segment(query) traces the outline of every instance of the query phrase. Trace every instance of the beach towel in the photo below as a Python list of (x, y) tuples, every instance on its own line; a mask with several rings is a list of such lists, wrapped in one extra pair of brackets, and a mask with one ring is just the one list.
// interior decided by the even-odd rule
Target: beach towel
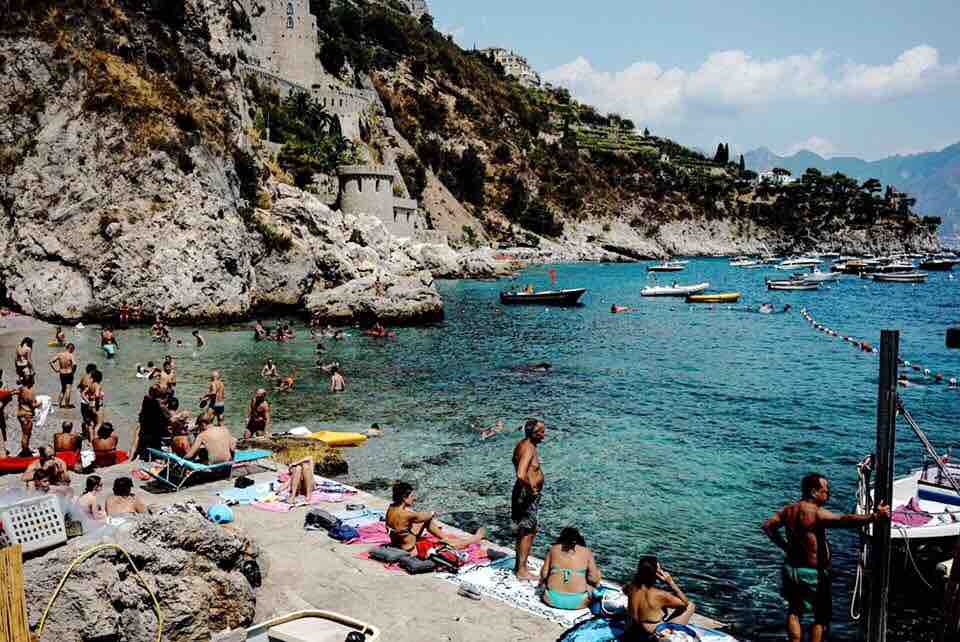
[(316, 505), (326, 503), (335, 503), (342, 500), (335, 494), (326, 493), (315, 491), (311, 496), (309, 500), (306, 500), (300, 495), (293, 506), (286, 502), (286, 495), (272, 495), (266, 498), (256, 500), (250, 503), (251, 507), (271, 512), (288, 512), (296, 508), (311, 505)]
[[(447, 573), (436, 573), (437, 576), (459, 586), (467, 582), (477, 588), (481, 594), (500, 600), (514, 607), (566, 627), (571, 627), (582, 619), (593, 617), (588, 608), (574, 611), (555, 609), (543, 603), (537, 589), (537, 583), (519, 581), (514, 574), (512, 568), (500, 568), (487, 564), (468, 566), (455, 575)], [(542, 564), (539, 560), (529, 559), (528, 566), (535, 567), (533, 572), (538, 575)]]
[(918, 498), (914, 497), (906, 504), (898, 507), (893, 511), (891, 519), (894, 524), (898, 524), (909, 527), (923, 526), (932, 520), (932, 515), (923, 510), (920, 506)]
[(34, 421), (34, 428), (43, 428), (51, 412), (53, 406), (51, 397), (47, 395), (38, 395), (35, 400), (40, 403), (40, 407), (35, 410)]
[(351, 511), (345, 510), (334, 513), (334, 516), (341, 520), (341, 522), (354, 528), (359, 529), (369, 525), (381, 522), (385, 519), (385, 512), (381, 510), (369, 509), (365, 509)]
[(263, 501), (273, 494), (269, 483), (258, 484), (244, 488), (230, 488), (219, 492), (218, 494), (224, 501), (238, 504), (239, 505), (249, 505), (258, 501)]

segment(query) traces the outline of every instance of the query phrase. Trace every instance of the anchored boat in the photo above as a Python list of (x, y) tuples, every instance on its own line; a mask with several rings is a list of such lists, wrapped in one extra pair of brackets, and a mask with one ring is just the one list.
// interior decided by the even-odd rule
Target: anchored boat
[(692, 285), (682, 285), (674, 284), (670, 286), (647, 287), (641, 290), (641, 295), (645, 297), (669, 296), (686, 296), (704, 291), (710, 287), (709, 281)]
[(933, 271), (952, 271), (957, 262), (957, 259), (942, 257), (928, 257), (920, 263), (919, 267), (924, 270)]
[(516, 292), (505, 291), (500, 293), (500, 299), (501, 303), (506, 305), (513, 304), (529, 304), (563, 306), (575, 306), (586, 291), (585, 287), (578, 289), (568, 289), (552, 291), (530, 292), (526, 292), (522, 291)]
[(873, 281), (895, 283), (922, 283), (926, 281), (928, 277), (927, 273), (916, 271), (909, 272), (879, 273), (872, 275)]
[(817, 267), (815, 267), (812, 272), (794, 276), (803, 282), (814, 283), (818, 283), (838, 281), (842, 275), (838, 272), (823, 272)]
[(648, 266), (647, 269), (648, 272), (676, 272), (683, 271), (686, 267), (686, 262), (675, 262), (667, 261), (665, 262)]
[(735, 303), (740, 300), (741, 292), (719, 292), (717, 293), (705, 293), (688, 295), (685, 299), (687, 303)]
[(806, 291), (817, 290), (821, 287), (819, 282), (807, 282), (801, 279), (791, 279), (789, 280), (767, 280), (766, 283), (768, 290), (787, 291)]
[(786, 271), (790, 271), (817, 266), (823, 262), (819, 259), (810, 257), (799, 257), (788, 259), (776, 266), (776, 270)]

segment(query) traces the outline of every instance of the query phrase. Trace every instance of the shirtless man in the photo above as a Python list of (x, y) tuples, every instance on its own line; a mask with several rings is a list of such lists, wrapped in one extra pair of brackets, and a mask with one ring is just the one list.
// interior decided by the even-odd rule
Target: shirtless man
[(281, 392), (289, 392), (293, 390), (295, 382), (295, 378), (296, 370), (294, 370), (289, 376), (280, 378), (278, 382), (278, 386), (277, 390)]
[(218, 426), (222, 425), (225, 408), (225, 386), (221, 378), (220, 372), (217, 369), (211, 372), (211, 378), (205, 398), (209, 407), (215, 418)]
[(25, 375), (21, 382), (21, 386), (17, 392), (18, 398), (18, 404), (16, 415), (21, 427), (21, 451), (20, 456), (31, 456), (29, 445), (32, 433), (35, 410), (41, 406), (40, 402), (36, 398), (33, 388), (35, 381), (34, 374), (30, 373)]
[(516, 536), (516, 555), (515, 575), (522, 580), (537, 581), (537, 577), (527, 569), (527, 562), (538, 528), (538, 515), (544, 479), (537, 447), (545, 438), (546, 430), (544, 422), (536, 419), (528, 419), (524, 426), (525, 437), (515, 447), (512, 458), (516, 473), (516, 480), (513, 488), (511, 504), (511, 517), (513, 529)]
[[(801, 484), (802, 498), (799, 502), (786, 506), (763, 524), (762, 530), (785, 554), (782, 569), (782, 594), (788, 604), (786, 625), (789, 642), (800, 642), (802, 635), (801, 618), (806, 611), (813, 611), (814, 621), (810, 638), (811, 642), (821, 642), (828, 632), (832, 608), (831, 585), (831, 552), (826, 536), (826, 528), (858, 528), (890, 516), (889, 508), (882, 503), (871, 515), (836, 515), (823, 508), (830, 496), (829, 481), (822, 475), (813, 473), (804, 477)], [(781, 526), (786, 528), (786, 540), (780, 531)]]
[(104, 506), (107, 517), (135, 513), (145, 513), (147, 509), (146, 506), (140, 498), (132, 493), (133, 485), (132, 479), (128, 477), (120, 477), (114, 481), (113, 488), (113, 495), (107, 497)]
[(119, 349), (118, 343), (112, 327), (110, 326), (105, 326), (101, 332), (101, 348), (108, 345), (112, 345)]
[(185, 454), (185, 459), (194, 459), (209, 464), (218, 464), (228, 462), (233, 459), (236, 446), (235, 440), (224, 426), (209, 424), (197, 437), (189, 451)]
[(331, 376), (330, 391), (334, 393), (341, 393), (345, 391), (345, 380), (340, 372), (339, 367), (335, 366), (332, 370)]
[(198, 349), (205, 347), (205, 339), (200, 335), (198, 330), (195, 330), (191, 333), (195, 340), (195, 347)]
[(78, 434), (73, 433), (73, 423), (70, 421), (63, 421), (61, 428), (61, 432), (53, 435), (53, 442), (54, 452), (72, 452), (79, 453), (82, 446), (82, 436)]
[(266, 378), (274, 378), (278, 377), (278, 370), (272, 359), (267, 359), (261, 371), (261, 377)]
[(0, 444), (4, 458), (10, 454), (7, 448), (7, 435), (6, 412), (6, 407), (12, 400), (15, 395), (14, 391), (3, 387), (2, 382), (2, 370), (0, 370), (0, 437), (2, 437), (2, 444)]
[(172, 361), (166, 361), (157, 376), (160, 389), (164, 396), (169, 397), (174, 396), (177, 383), (176, 373), (174, 371)]
[(267, 391), (262, 388), (256, 391), (255, 396), (251, 402), (248, 417), (247, 427), (244, 434), (245, 439), (258, 436), (269, 436), (271, 424), (270, 407), (266, 399)]
[(32, 360), (32, 353), (33, 341), (31, 337), (26, 337), (21, 342), (16, 349), (15, 358), (15, 369), (17, 376), (17, 382), (20, 383), (24, 376), (28, 373), (33, 373), (34, 371)]
[(397, 482), (393, 487), (393, 502), (387, 510), (385, 519), (390, 538), (391, 546), (410, 552), (416, 552), (417, 541), (431, 535), (440, 543), (445, 544), (457, 549), (464, 549), (473, 544), (479, 544), (485, 538), (485, 528), (478, 529), (472, 537), (456, 538), (444, 533), (436, 521), (436, 512), (414, 512), (413, 507), (416, 500), (416, 494), (412, 486), (405, 482)]
[(96, 423), (96, 415), (93, 404), (88, 396), (88, 390), (93, 384), (92, 374), (98, 370), (96, 364), (90, 363), (85, 368), (85, 372), (81, 377), (77, 384), (80, 397), (80, 406), (83, 435), (87, 439), (92, 441), (92, 428)]
[(63, 408), (74, 408), (73, 404), (71, 403), (72, 387), (77, 364), (74, 356), (75, 348), (75, 344), (71, 343), (66, 346), (65, 350), (57, 354), (49, 363), (51, 369), (59, 375), (61, 390), (58, 402), (58, 407)]
[(269, 337), (268, 332), (259, 320), (255, 323), (254, 334), (254, 339), (258, 341), (270, 338)]

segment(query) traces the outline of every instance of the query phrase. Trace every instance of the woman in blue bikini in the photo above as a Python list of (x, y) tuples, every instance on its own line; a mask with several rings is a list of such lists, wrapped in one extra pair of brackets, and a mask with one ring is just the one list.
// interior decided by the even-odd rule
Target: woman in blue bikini
[(593, 590), (601, 581), (602, 575), (595, 561), (592, 551), (586, 547), (583, 537), (576, 528), (568, 527), (563, 529), (555, 543), (550, 547), (541, 570), (541, 582), (545, 587), (543, 600), (546, 604), (555, 608), (567, 610), (576, 610), (585, 608), (589, 605), (593, 595)]

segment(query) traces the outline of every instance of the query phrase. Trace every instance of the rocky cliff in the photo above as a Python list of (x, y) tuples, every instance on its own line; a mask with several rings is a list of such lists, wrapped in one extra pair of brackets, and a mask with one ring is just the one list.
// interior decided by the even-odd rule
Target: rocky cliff
[(122, 302), (179, 321), (238, 318), (270, 306), (306, 307), (329, 320), (346, 321), (375, 316), (397, 323), (441, 318), (443, 304), (432, 285), (432, 276), (493, 275), (492, 257), (461, 257), (447, 248), (394, 240), (376, 219), (341, 215), (306, 193), (273, 180), (257, 153), (256, 142), (243, 130), (248, 108), (235, 54), (234, 6), (225, 0), (154, 0), (146, 3), (118, 0), (55, 2), (13, 2), (12, 20), (0, 27), (0, 84), (9, 89), (0, 96), (0, 167), (0, 199), (7, 224), (0, 229), (0, 280), (4, 300), (28, 313), (56, 321), (111, 317)]

